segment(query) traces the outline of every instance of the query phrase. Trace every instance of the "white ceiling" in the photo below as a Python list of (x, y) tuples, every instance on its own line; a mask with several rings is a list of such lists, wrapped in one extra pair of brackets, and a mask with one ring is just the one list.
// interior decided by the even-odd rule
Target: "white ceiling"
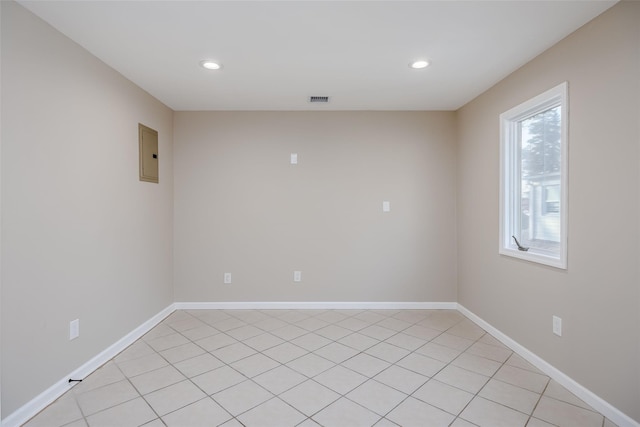
[[(256, 1), (50, 1), (19, 1), (23, 5), (174, 110), (455, 110), (611, 6), (615, 1), (572, 0), (532, 1)], [(411, 70), (407, 64), (414, 59), (427, 57), (433, 64), (425, 70)], [(208, 71), (198, 65), (202, 59), (216, 59), (224, 65), (220, 71)], [(308, 104), (307, 97), (311, 95), (327, 95), (332, 98), (328, 105)]]

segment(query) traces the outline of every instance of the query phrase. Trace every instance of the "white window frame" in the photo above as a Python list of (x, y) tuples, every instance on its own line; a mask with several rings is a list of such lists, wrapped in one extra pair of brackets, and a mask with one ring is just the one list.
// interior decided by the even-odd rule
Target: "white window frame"
[[(568, 83), (565, 82), (501, 114), (500, 119), (500, 237), (499, 253), (505, 255), (562, 269), (567, 269), (568, 191)], [(561, 105), (560, 184), (560, 242), (559, 255), (555, 256), (532, 248), (527, 251), (520, 251), (513, 240), (512, 235), (518, 236), (516, 231), (519, 227), (520, 217), (521, 184), (520, 173), (520, 152), (518, 136), (518, 126), (519, 122), (556, 106)]]

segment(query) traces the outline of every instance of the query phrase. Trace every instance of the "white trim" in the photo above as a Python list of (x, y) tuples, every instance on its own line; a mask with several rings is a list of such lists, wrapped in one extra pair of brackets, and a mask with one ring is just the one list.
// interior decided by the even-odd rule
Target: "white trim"
[(174, 305), (176, 310), (191, 309), (254, 309), (451, 309), (455, 310), (458, 304), (454, 302), (176, 302)]
[(129, 333), (75, 370), (61, 379), (46, 390), (21, 407), (6, 418), (2, 420), (1, 427), (18, 427), (33, 417), (74, 386), (68, 382), (68, 378), (75, 378), (80, 379), (87, 376), (114, 357), (149, 331), (169, 315), (176, 310), (173, 303)]
[(485, 321), (459, 303), (457, 310), (501, 342), (575, 395), (620, 427), (640, 427), (640, 424), (618, 409), (547, 362)]

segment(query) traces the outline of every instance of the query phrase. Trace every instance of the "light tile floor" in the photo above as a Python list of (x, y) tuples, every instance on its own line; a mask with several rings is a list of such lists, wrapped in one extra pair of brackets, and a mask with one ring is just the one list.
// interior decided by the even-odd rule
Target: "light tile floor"
[(29, 427), (132, 426), (160, 427), (257, 426), (263, 427), (310, 426), (340, 427), (363, 426), (435, 427), (439, 426), (534, 427), (615, 427), (612, 423), (456, 311), (446, 310), (186, 310), (175, 312), (143, 337), (76, 386), (25, 425)]

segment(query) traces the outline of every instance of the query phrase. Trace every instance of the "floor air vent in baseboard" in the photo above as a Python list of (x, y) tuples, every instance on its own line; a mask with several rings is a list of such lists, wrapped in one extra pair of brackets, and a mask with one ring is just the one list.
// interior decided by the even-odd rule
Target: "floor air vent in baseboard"
[(329, 97), (327, 96), (310, 96), (308, 100), (311, 103), (328, 103), (329, 101)]

